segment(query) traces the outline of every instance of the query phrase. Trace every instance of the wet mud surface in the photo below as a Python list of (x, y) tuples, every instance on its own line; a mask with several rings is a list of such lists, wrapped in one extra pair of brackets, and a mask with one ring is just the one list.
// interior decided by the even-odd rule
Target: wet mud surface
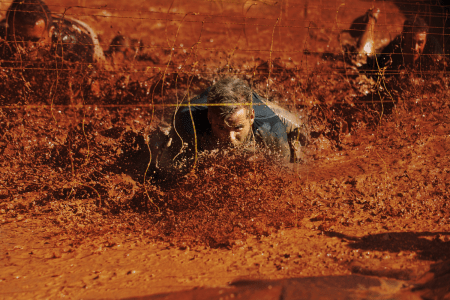
[[(304, 299), (314, 299), (334, 292), (337, 298), (376, 298), (443, 299), (449, 297), (448, 264), (450, 257), (450, 111), (447, 73), (411, 73), (388, 78), (364, 79), (338, 56), (323, 56), (323, 52), (340, 53), (337, 35), (368, 9), (368, 2), (324, 3), (290, 2), (285, 6), (265, 0), (247, 8), (247, 20), (243, 30), (242, 4), (222, 3), (132, 3), (97, 1), (95, 10), (75, 6), (90, 6), (83, 1), (47, 1), (52, 10), (60, 12), (67, 7), (100, 33), (104, 49), (117, 31), (142, 39), (149, 56), (146, 60), (116, 66), (114, 72), (77, 65), (64, 70), (6, 68), (1, 70), (0, 152), (0, 299), (78, 299), (143, 297), (147, 299), (218, 299), (222, 298), (261, 299), (258, 295), (284, 300), (307, 289)], [(302, 162), (284, 165), (262, 153), (212, 153), (201, 156), (195, 173), (160, 185), (153, 182), (147, 166), (150, 158), (148, 142), (161, 120), (167, 121), (177, 103), (196, 94), (223, 75), (236, 75), (247, 80), (255, 90), (286, 108), (306, 115), (309, 138)], [(399, 6), (387, 1), (380, 3), (378, 40), (391, 39), (400, 31), (404, 16)], [(59, 78), (56, 88), (52, 75)]]

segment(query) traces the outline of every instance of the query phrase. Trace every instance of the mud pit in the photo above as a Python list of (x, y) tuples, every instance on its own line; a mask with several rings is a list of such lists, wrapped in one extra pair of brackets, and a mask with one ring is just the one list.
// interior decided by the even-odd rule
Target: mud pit
[[(225, 287), (238, 280), (268, 280), (354, 274), (406, 282), (387, 296), (409, 290), (410, 283), (420, 282), (433, 264), (450, 260), (449, 161), (450, 134), (447, 74), (408, 74), (402, 77), (386, 78), (382, 87), (374, 81), (361, 81), (357, 73), (339, 59), (340, 47), (336, 36), (367, 10), (369, 3), (356, 1), (311, 3), (305, 2), (254, 2), (248, 9), (244, 29), (241, 3), (193, 2), (189, 5), (178, 3), (146, 3), (96, 1), (95, 8), (79, 8), (73, 6), (91, 6), (85, 1), (47, 1), (54, 12), (68, 10), (99, 32), (104, 48), (118, 31), (142, 40), (150, 59), (132, 64), (120, 65), (112, 72), (74, 66), (59, 71), (49, 67), (27, 70), (1, 69), (2, 87), (0, 118), (1, 139), (0, 212), (0, 298), (120, 298), (186, 290), (198, 287)], [(153, 132), (160, 121), (169, 117), (175, 104), (207, 87), (217, 78), (229, 74), (246, 79), (257, 91), (283, 106), (306, 114), (311, 135), (304, 163), (283, 166), (260, 153), (250, 159), (239, 155), (201, 158), (196, 174), (161, 187), (146, 180), (145, 170), (149, 155), (144, 136)], [(392, 39), (399, 31), (404, 18), (400, 8), (391, 2), (376, 2), (381, 9), (376, 39)], [(422, 294), (429, 298), (448, 297), (448, 287), (435, 287)], [(55, 88), (54, 77), (60, 78)], [(322, 56), (324, 52), (338, 54)]]

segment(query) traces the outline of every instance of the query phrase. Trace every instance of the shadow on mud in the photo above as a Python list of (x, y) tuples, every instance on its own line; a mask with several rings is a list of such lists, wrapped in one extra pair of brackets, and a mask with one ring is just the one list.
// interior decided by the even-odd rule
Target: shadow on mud
[(417, 258), (424, 260), (432, 260), (437, 261), (450, 259), (450, 232), (391, 232), (365, 236), (361, 238), (349, 236), (341, 233), (333, 232), (326, 232), (325, 235), (332, 237), (339, 237), (353, 242), (348, 246), (353, 249), (359, 249), (367, 251), (387, 251), (393, 253), (398, 253), (402, 251), (414, 251), (418, 253)]
[(296, 278), (266, 281), (262, 280), (233, 282), (228, 288), (211, 288), (197, 289), (167, 294), (152, 295), (127, 299), (144, 299), (148, 300), (157, 299), (228, 299), (232, 298), (241, 299), (283, 299), (287, 300), (292, 299), (447, 299), (449, 289), (450, 261), (434, 265), (429, 274), (435, 277), (425, 282), (417, 284), (413, 281), (406, 282), (389, 279), (357, 275), (331, 276)]

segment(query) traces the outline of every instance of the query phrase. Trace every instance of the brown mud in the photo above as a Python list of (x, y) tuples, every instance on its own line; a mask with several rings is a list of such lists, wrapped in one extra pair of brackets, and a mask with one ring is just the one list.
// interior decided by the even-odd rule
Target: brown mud
[[(362, 1), (282, 1), (225, 2), (101, 1), (64, 1), (47, 1), (53, 11), (70, 13), (94, 27), (101, 37), (104, 49), (117, 32), (142, 40), (147, 59), (116, 65), (113, 72), (86, 65), (59, 66), (32, 63), (27, 67), (5, 67), (0, 70), (2, 94), (0, 98), (0, 299), (127, 298), (208, 287), (217, 293), (233, 282), (265, 281), (258, 289), (247, 284), (237, 295), (249, 300), (245, 291), (272, 295), (275, 300), (286, 287), (279, 279), (299, 278), (294, 285), (332, 286), (341, 277), (357, 283), (362, 274), (391, 287), (382, 297), (422, 296), (428, 299), (448, 297), (449, 287), (429, 280), (450, 258), (450, 111), (447, 73), (423, 74), (414, 72), (393, 77), (363, 78), (342, 59), (338, 36), (374, 3)], [(195, 172), (161, 186), (152, 181), (147, 166), (150, 156), (147, 142), (161, 120), (168, 120), (176, 105), (212, 84), (216, 78), (229, 75), (246, 79), (256, 91), (282, 106), (306, 116), (309, 138), (304, 161), (284, 166), (264, 153), (219, 155), (212, 153), (201, 156)], [(382, 44), (398, 34), (405, 16), (393, 2), (374, 2), (381, 10), (374, 37)], [(339, 295), (366, 298), (364, 292), (349, 292), (344, 288)], [(426, 293), (410, 290), (414, 284), (427, 282)], [(311, 299), (322, 296), (323, 290), (311, 289)]]

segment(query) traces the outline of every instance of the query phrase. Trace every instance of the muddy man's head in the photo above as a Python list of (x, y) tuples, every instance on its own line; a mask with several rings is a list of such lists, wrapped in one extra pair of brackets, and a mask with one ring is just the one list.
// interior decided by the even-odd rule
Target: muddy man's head
[(425, 21), (420, 17), (414, 16), (407, 19), (404, 23), (402, 35), (402, 48), (405, 55), (405, 59), (410, 63), (413, 63), (417, 61), (421, 54), (423, 54), (427, 40), (427, 36), (429, 28)]
[(211, 126), (213, 136), (220, 147), (237, 147), (246, 143), (249, 139), (251, 135), (255, 117), (255, 113), (252, 107), (252, 90), (243, 80), (232, 78), (226, 78), (221, 80), (212, 86), (208, 94), (208, 119)]

